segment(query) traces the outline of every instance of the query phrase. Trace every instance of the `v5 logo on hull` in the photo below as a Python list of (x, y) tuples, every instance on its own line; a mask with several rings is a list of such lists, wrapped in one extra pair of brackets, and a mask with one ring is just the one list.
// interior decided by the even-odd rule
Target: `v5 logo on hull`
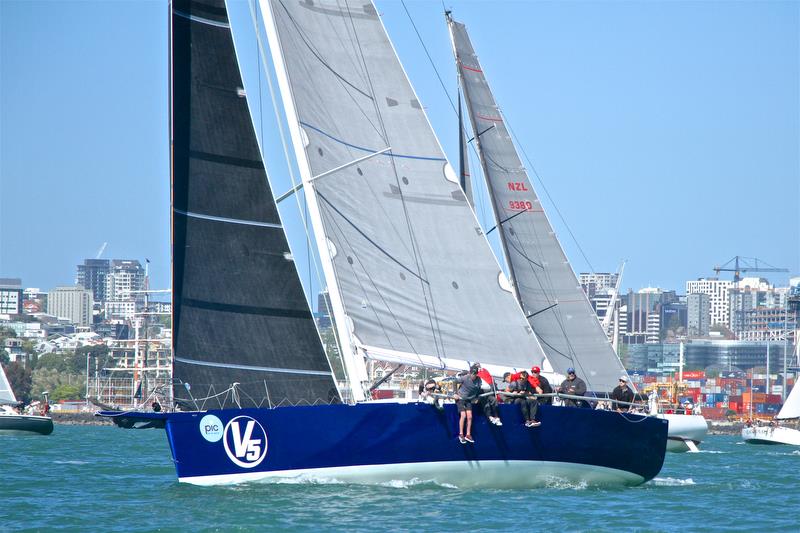
[(223, 440), (224, 448), (228, 456), (233, 463), (243, 468), (252, 468), (261, 463), (266, 455), (268, 442), (266, 432), (261, 424), (256, 420), (248, 416), (239, 416), (230, 420), (225, 426)]

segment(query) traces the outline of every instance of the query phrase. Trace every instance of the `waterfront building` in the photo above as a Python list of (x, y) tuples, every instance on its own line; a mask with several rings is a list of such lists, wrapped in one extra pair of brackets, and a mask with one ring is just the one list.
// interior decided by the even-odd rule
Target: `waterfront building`
[(720, 324), (730, 328), (730, 317), (729, 292), (732, 286), (733, 282), (725, 280), (720, 280), (716, 278), (699, 278), (699, 280), (686, 281), (686, 295), (701, 293), (708, 295), (710, 306), (710, 325)]
[(137, 305), (136, 301), (132, 298), (121, 300), (109, 300), (104, 303), (104, 313), (107, 320), (128, 320), (133, 318), (136, 313)]
[(21, 284), (21, 279), (17, 278), (0, 278), (0, 314), (23, 314), (23, 292)]
[(786, 335), (798, 328), (797, 312), (789, 311), (788, 307), (779, 308), (759, 307), (739, 313), (737, 337), (739, 340), (762, 341), (783, 341)]
[(142, 296), (131, 292), (144, 290), (145, 272), (141, 264), (138, 260), (120, 260), (116, 259), (111, 261), (109, 270), (106, 276), (105, 291), (106, 300), (124, 300), (140, 298)]
[(618, 273), (579, 273), (579, 282), (587, 296), (592, 297), (598, 292), (610, 290), (615, 288), (619, 277)]
[(710, 331), (710, 323), (711, 315), (710, 298), (708, 294), (700, 293), (687, 294), (687, 333), (689, 337), (704, 337), (709, 335)]
[(124, 320), (131, 319), (144, 302), (144, 294), (140, 292), (145, 288), (145, 272), (139, 260), (123, 260), (115, 259), (110, 262), (109, 270), (106, 276), (105, 289), (105, 301), (104, 310), (106, 320)]
[(105, 302), (106, 298), (106, 289), (107, 277), (111, 268), (109, 259), (85, 259), (83, 264), (77, 266), (77, 271), (76, 284), (80, 285), (92, 291), (95, 302)]
[(659, 342), (662, 336), (662, 313), (664, 306), (679, 302), (679, 298), (674, 291), (666, 291), (659, 288), (649, 287), (636, 292), (630, 290), (624, 297), (626, 309), (626, 328), (621, 340), (625, 344), (638, 344), (644, 342)]
[(332, 327), (332, 322), (330, 314), (331, 306), (330, 297), (327, 288), (318, 294), (317, 311), (317, 324), (320, 329), (328, 328)]
[[(701, 370), (711, 367), (729, 370), (750, 370), (757, 367), (767, 367), (767, 341), (748, 341), (693, 339), (684, 344), (684, 368), (688, 370)], [(680, 343), (653, 343), (633, 346), (628, 346), (628, 367), (645, 370), (650, 373), (666, 374), (672, 372), (678, 373)], [(771, 373), (775, 373), (783, 368), (784, 343), (780, 342), (769, 343)], [(786, 356), (792, 359), (791, 346), (788, 346)]]
[(83, 286), (78, 285), (76, 286), (66, 286), (58, 287), (49, 293), (48, 298), (47, 310), (48, 314), (67, 319), (73, 324), (84, 326), (92, 325), (92, 320), (93, 300), (92, 291), (84, 288)]
[(20, 338), (6, 338), (2, 346), (9, 357), (10, 362), (19, 362), (20, 364), (27, 365), (29, 358), (29, 354), (23, 349), (24, 341)]

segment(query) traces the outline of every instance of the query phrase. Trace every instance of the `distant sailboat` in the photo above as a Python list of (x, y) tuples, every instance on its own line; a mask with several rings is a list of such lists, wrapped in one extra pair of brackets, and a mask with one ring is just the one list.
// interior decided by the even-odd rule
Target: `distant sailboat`
[[(502, 113), (494, 97), (464, 24), (456, 22), (448, 12), (447, 19), (460, 83), (474, 134), (474, 139), (495, 216), (496, 226), (516, 296), (554, 371), (563, 376), (568, 368), (573, 367), (597, 395), (607, 394), (616, 386), (619, 376), (628, 374), (611, 344), (572, 268), (538, 197), (516, 149)], [(696, 447), (707, 432), (707, 424), (701, 415), (659, 415), (670, 420), (670, 451), (685, 451)]]
[(800, 431), (795, 429), (779, 425), (778, 421), (785, 420), (796, 420), (800, 419), (800, 386), (795, 384), (780, 411), (775, 417), (775, 421), (771, 423), (763, 425), (757, 425), (749, 424), (742, 429), (742, 439), (749, 444), (762, 444), (775, 445), (780, 444), (787, 445), (800, 446)]
[(0, 434), (24, 434), (33, 433), (47, 435), (51, 434), (54, 428), (52, 418), (47, 416), (23, 414), (14, 409), (18, 404), (16, 397), (11, 387), (1, 363), (0, 363)]
[(455, 404), (440, 410), (423, 403), (369, 402), (365, 358), (459, 370), (476, 361), (505, 368), (540, 364), (545, 358), (517, 304), (395, 54), (375, 7), (369, 2), (261, 0), (261, 9), (330, 296), (348, 386), (336, 383), (305, 300), (258, 149), (239, 70), (225, 4), (220, 0), (184, 0), (171, 3), (173, 184), (173, 287), (175, 375), (174, 397), (185, 412), (125, 413), (128, 420), (157, 421), (166, 427), (179, 481), (207, 484), (306, 476), (355, 482), (421, 479), (467, 487), (531, 487), (555, 478), (601, 484), (637, 484), (653, 478), (663, 465), (667, 424), (650, 418), (543, 405), (539, 429), (526, 428), (516, 405), (500, 406), (506, 423), (500, 428), (478, 415), (473, 428), (475, 444), (459, 444)]

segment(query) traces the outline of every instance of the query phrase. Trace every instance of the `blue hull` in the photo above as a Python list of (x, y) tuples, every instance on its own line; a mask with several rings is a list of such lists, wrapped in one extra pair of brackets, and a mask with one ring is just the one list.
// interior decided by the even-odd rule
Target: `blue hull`
[(183, 413), (126, 413), (127, 417), (164, 421), (180, 482), (211, 484), (285, 477), (332, 478), (347, 481), (374, 482), (417, 479), (467, 486), (536, 486), (558, 479), (595, 484), (638, 484), (654, 478), (661, 469), (665, 453), (668, 423), (658, 418), (578, 408), (540, 406), (538, 418), (543, 424), (536, 428), (526, 428), (518, 406), (500, 405), (503, 427), (492, 426), (481, 413), (476, 412), (473, 427), (474, 444), (461, 445), (458, 441), (458, 414), (453, 404), (445, 405), (443, 411), (422, 403), (368, 403), (353, 405), (330, 405), (252, 409), (236, 409)]

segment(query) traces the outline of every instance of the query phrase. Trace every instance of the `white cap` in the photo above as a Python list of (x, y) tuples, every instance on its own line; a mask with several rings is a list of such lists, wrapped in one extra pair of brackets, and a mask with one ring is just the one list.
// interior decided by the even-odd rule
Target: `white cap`
[(627, 376), (623, 375), (624, 376), (620, 376), (619, 380), (622, 381), (626, 382), (628, 381)]

